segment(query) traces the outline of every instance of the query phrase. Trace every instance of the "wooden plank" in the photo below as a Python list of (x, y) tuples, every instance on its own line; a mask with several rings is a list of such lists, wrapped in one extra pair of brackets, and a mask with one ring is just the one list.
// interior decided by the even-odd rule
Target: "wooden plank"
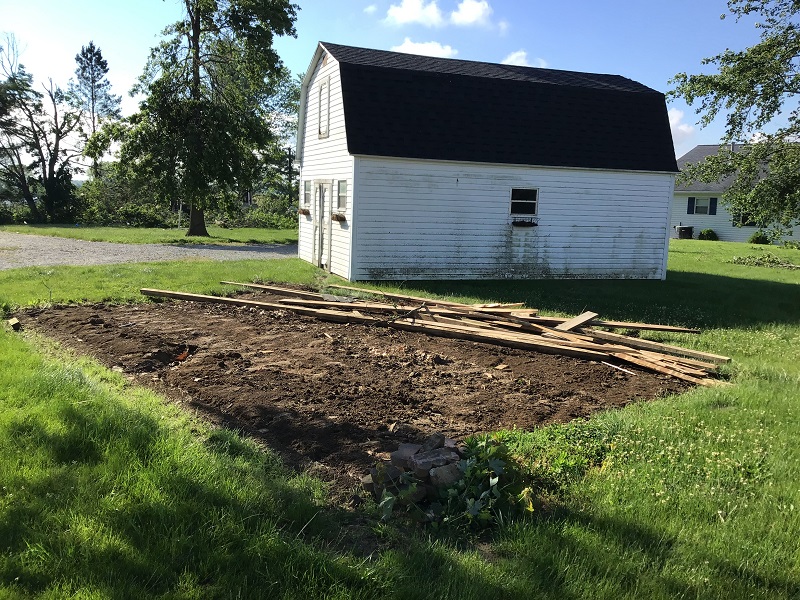
[[(666, 332), (699, 334), (700, 330), (696, 329), (665, 325), (615, 321), (593, 320), (586, 325), (625, 329), (642, 330), (649, 330)], [(534, 316), (536, 317), (519, 317), (529, 322), (542, 324), (554, 327), (567, 319), (552, 317)]]
[(328, 285), (327, 287), (338, 289), (342, 289), (380, 295), (386, 298), (417, 303), (424, 303), (430, 305), (435, 305), (461, 308), (467, 310), (471, 310), (472, 306), (465, 304), (442, 300), (398, 294), (349, 286), (333, 285)]
[(623, 335), (610, 332), (588, 329), (583, 329), (584, 333), (596, 338), (623, 343), (632, 347), (643, 349), (656, 351), (669, 354), (675, 354), (709, 361), (713, 363), (724, 364), (732, 361), (729, 357), (688, 349), (680, 347)]
[(611, 355), (620, 360), (643, 367), (650, 370), (669, 375), (696, 385), (712, 385), (708, 379), (695, 377), (674, 369), (669, 368), (636, 355), (623, 353), (612, 353)]
[(554, 329), (561, 331), (570, 331), (585, 324), (599, 316), (598, 313), (588, 311), (571, 319), (565, 321), (554, 327)]
[(267, 285), (251, 283), (246, 283), (227, 281), (221, 281), (220, 283), (228, 285), (232, 285), (265, 291), (268, 291), (276, 295), (288, 296), (306, 299), (309, 300), (322, 300), (322, 296), (321, 294), (285, 288), (278, 286)]

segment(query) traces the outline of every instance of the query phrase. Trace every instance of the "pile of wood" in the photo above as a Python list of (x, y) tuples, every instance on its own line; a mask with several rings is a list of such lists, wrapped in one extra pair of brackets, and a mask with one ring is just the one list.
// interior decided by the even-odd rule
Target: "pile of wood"
[(377, 300), (367, 300), (349, 295), (333, 295), (308, 292), (275, 286), (224, 281), (223, 283), (266, 292), (283, 297), (276, 302), (269, 302), (141, 288), (141, 293), (148, 296), (255, 307), (265, 310), (285, 310), (327, 321), (342, 323), (356, 323), (424, 333), (435, 336), (494, 344), (519, 349), (570, 356), (600, 362), (630, 374), (635, 374), (621, 365), (628, 364), (671, 376), (699, 385), (712, 385), (721, 383), (717, 377), (719, 365), (729, 362), (730, 358), (615, 333), (609, 329), (652, 330), (666, 332), (699, 333), (699, 330), (662, 325), (599, 320), (597, 313), (587, 312), (570, 319), (540, 316), (536, 310), (524, 308), (523, 304), (482, 304), (472, 305), (342, 286), (330, 285), (332, 289), (371, 295)]

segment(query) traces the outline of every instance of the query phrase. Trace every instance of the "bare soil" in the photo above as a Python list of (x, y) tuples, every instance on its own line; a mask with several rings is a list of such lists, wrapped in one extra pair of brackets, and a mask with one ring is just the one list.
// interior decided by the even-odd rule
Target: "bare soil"
[[(240, 430), (276, 451), (293, 467), (312, 470), (318, 476), (347, 487), (401, 442), (419, 440), (436, 431), (456, 439), (504, 428), (529, 429), (542, 424), (562, 422), (684, 390), (688, 385), (672, 378), (643, 371), (630, 375), (600, 363), (367, 326), (324, 323), (285, 311), (269, 312), (256, 309), (187, 302), (166, 302), (135, 305), (80, 305), (28, 311), (18, 316), (24, 327), (32, 328), (127, 375), (132, 381), (155, 389), (218, 424)], [(258, 294), (255, 299), (276, 301), (270, 294)]]

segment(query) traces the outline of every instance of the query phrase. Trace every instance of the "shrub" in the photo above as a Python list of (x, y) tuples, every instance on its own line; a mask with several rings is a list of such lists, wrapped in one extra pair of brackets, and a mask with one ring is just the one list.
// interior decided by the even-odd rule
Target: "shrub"
[(800, 250), (800, 241), (796, 241), (786, 240), (783, 243), (784, 247), (789, 249)]
[(748, 243), (755, 244), (771, 244), (771, 240), (767, 234), (762, 230), (758, 230), (752, 234), (748, 240)]
[(717, 235), (714, 230), (708, 228), (700, 231), (698, 235), (698, 240), (719, 241), (718, 235)]

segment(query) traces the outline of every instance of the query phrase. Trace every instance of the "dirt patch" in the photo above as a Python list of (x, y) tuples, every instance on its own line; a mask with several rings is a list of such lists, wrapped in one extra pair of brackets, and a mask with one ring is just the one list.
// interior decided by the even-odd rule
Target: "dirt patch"
[[(168, 302), (121, 306), (86, 305), (27, 311), (19, 316), (21, 323), (127, 374), (135, 383), (150, 386), (216, 422), (245, 432), (281, 454), (288, 463), (299, 468), (310, 468), (319, 476), (347, 486), (401, 442), (417, 441), (436, 431), (456, 439), (501, 428), (528, 428), (547, 423), (564, 422), (603, 410), (682, 391), (688, 385), (672, 378), (642, 371), (632, 376), (599, 363), (374, 327), (324, 323), (284, 311), (273, 312), (211, 304)], [(277, 299), (265, 293), (254, 298), (273, 302)]]

